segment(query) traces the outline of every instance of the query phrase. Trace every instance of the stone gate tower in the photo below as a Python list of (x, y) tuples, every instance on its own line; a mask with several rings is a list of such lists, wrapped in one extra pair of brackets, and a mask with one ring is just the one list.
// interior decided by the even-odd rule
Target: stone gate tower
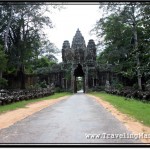
[(69, 41), (64, 41), (62, 48), (62, 61), (63, 61), (62, 65), (63, 69), (67, 71), (68, 70), (70, 69), (69, 74), (70, 72), (70, 79), (66, 79), (64, 78), (65, 81), (70, 82), (70, 87), (75, 94), (77, 91), (77, 87), (76, 78), (79, 77), (83, 77), (83, 86), (84, 92), (87, 92), (89, 87), (96, 86), (96, 72), (95, 68), (96, 62), (96, 48), (94, 40), (90, 39), (86, 47), (84, 38), (81, 33), (79, 29), (78, 28), (73, 39), (71, 47)]

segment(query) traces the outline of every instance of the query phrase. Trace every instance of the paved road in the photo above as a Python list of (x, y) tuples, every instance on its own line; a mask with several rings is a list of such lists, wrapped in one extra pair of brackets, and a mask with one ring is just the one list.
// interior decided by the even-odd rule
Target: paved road
[(130, 133), (121, 122), (120, 122), (99, 104), (94, 100), (86, 95), (82, 93), (78, 93), (74, 95), (42, 110), (28, 117), (23, 120), (16, 123), (8, 128), (0, 130), (0, 143), (135, 143), (139, 141), (131, 139), (121, 139), (117, 138), (113, 139), (99, 138), (100, 137), (94, 138), (90, 138), (90, 134), (102, 134), (106, 137), (106, 134), (117, 134)]

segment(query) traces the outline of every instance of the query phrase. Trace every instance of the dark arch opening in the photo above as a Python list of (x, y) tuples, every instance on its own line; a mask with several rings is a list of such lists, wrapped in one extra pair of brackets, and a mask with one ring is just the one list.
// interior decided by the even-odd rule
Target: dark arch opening
[(83, 93), (85, 93), (85, 78), (84, 77), (85, 73), (83, 71), (81, 64), (77, 64), (79, 65), (75, 68), (74, 73), (75, 78), (74, 83), (74, 93), (77, 93), (78, 89), (78, 84), (80, 83), (81, 84), (81, 82), (80, 82), (76, 79), (78, 79), (78, 77), (82, 77), (82, 89), (83, 87), (82, 91), (83, 89)]
[(83, 77), (84, 76), (84, 72), (83, 72), (81, 64), (78, 64), (78, 65), (74, 71), (74, 76), (77, 77)]

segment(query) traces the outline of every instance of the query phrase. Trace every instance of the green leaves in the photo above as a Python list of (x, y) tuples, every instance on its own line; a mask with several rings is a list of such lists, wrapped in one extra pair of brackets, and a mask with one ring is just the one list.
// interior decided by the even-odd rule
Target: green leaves
[[(0, 5), (0, 26), (1, 24), (0, 33), (0, 42), (3, 46), (4, 44), (4, 36), (7, 29), (8, 29), (8, 34), (7, 41), (8, 51), (6, 52), (8, 56), (8, 69), (10, 65), (11, 67), (9, 68), (14, 68), (19, 69), (21, 65), (25, 66), (25, 70), (30, 70), (31, 68), (30, 63), (34, 60), (40, 55), (42, 56), (47, 54), (47, 58), (50, 60), (56, 61), (57, 60), (54, 56), (53, 54), (58, 50), (55, 45), (50, 42), (47, 38), (42, 30), (44, 28), (47, 26), (51, 29), (53, 27), (52, 22), (50, 18), (46, 12), (50, 12), (51, 8), (55, 9), (60, 7), (56, 7), (49, 5), (39, 5), (39, 3), (35, 4), (37, 3), (32, 4), (27, 2), (22, 2), (18, 5), (13, 4), (15, 3), (3, 3), (3, 5)], [(8, 20), (10, 19), (10, 15), (12, 15), (11, 22)], [(12, 7), (13, 9), (13, 13), (11, 13)], [(9, 21), (10, 23), (9, 27), (8, 25)], [(48, 44), (44, 44), (45, 41)], [(46, 62), (45, 65), (47, 65)]]
[[(0, 44), (4, 47), (3, 51), (0, 46), (0, 62), (4, 62), (0, 64), (0, 77), (2, 77), (2, 72), (5, 71), (5, 75), (10, 74), (15, 74), (20, 81), (21, 85), (21, 88), (25, 88), (25, 78), (24, 74), (37, 73), (37, 66), (41, 72), (45, 74), (46, 70), (50, 70), (49, 68), (53, 66), (57, 61), (57, 60), (53, 53), (60, 52), (54, 44), (50, 42), (44, 33), (44, 29), (47, 27), (49, 29), (53, 28), (53, 25), (49, 15), (50, 15), (50, 11), (61, 7), (53, 5), (48, 5), (44, 3), (39, 3), (17, 2), (17, 6), (14, 2), (3, 2), (0, 6)], [(39, 59), (39, 56), (43, 58)], [(6, 58), (7, 55), (7, 60)]]
[(103, 17), (99, 19), (96, 24), (92, 31), (97, 36), (98, 44), (101, 45), (103, 44), (103, 50), (97, 58), (97, 62), (101, 65), (112, 64), (112, 70), (119, 74), (122, 74), (122, 76), (132, 79), (134, 78), (138, 78), (139, 86), (140, 88), (140, 81), (142, 76), (144, 82), (148, 79), (148, 75), (150, 71), (150, 44), (149, 46), (150, 29), (149, 25), (150, 19), (150, 15), (149, 2), (145, 3), (133, 2), (127, 2), (122, 5), (119, 3), (116, 4), (112, 3), (108, 3), (104, 5), (101, 5), (100, 9), (105, 9), (106, 13)]
[(5, 54), (2, 46), (0, 44), (0, 63), (1, 61), (0, 66), (0, 72), (3, 71), (7, 70), (6, 69), (7, 62), (7, 58), (6, 54)]

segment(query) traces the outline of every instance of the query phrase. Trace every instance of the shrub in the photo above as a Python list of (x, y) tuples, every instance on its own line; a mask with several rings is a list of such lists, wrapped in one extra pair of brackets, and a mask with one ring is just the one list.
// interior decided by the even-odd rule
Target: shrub
[(36, 83), (33, 87), (33, 88), (38, 89), (41, 87), (39, 83)]
[(63, 92), (67, 91), (59, 87), (55, 87), (54, 91), (57, 93)]
[(3, 78), (0, 78), (0, 88), (5, 88), (7, 85), (7, 80)]
[(133, 86), (134, 89), (138, 89), (138, 84), (136, 82)]
[(43, 88), (47, 88), (47, 85), (45, 79), (44, 81), (40, 83), (40, 87)]
[(150, 91), (150, 78), (146, 83), (146, 87), (145, 85), (146, 89), (146, 90)]
[(121, 84), (118, 80), (113, 80), (111, 86), (116, 89), (121, 90), (122, 90), (124, 86), (123, 86), (122, 82)]

